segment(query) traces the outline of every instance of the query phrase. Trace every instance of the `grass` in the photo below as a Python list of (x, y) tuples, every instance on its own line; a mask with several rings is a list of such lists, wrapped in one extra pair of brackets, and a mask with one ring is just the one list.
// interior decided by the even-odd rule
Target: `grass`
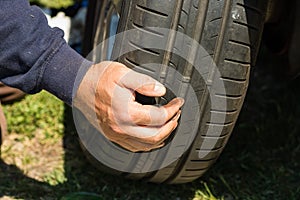
[(76, 138), (76, 134), (68, 116), (68, 109), (59, 100), (45, 92), (32, 96), (28, 96), (23, 100), (11, 106), (5, 106), (10, 132), (2, 148), (2, 159), (0, 163), (0, 198), (7, 199), (58, 199), (67, 194), (77, 192), (86, 192), (95, 193), (96, 199), (141, 199), (208, 200), (236, 199), (249, 200), (279, 200), (283, 199), (294, 200), (300, 199), (300, 108), (298, 104), (300, 100), (300, 78), (293, 81), (280, 80), (275, 75), (271, 76), (272, 66), (278, 63), (274, 57), (269, 57), (266, 52), (261, 52), (259, 64), (252, 73), (251, 82), (247, 97), (237, 124), (225, 150), (215, 165), (201, 178), (191, 183), (182, 185), (159, 185), (137, 181), (126, 180), (121, 177), (104, 174), (89, 164), (82, 152)]

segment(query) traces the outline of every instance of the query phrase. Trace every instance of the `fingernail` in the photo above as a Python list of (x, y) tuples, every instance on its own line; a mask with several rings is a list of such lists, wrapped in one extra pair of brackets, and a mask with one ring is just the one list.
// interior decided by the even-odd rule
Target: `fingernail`
[(175, 118), (178, 118), (175, 120), (178, 120), (180, 118), (181, 114), (177, 114), (179, 115)]
[(157, 82), (155, 84), (154, 91), (160, 93), (165, 93), (165, 88), (161, 83)]
[(178, 98), (180, 102), (180, 107), (182, 107), (184, 105), (185, 101), (183, 98), (179, 97)]
[(181, 114), (181, 111), (179, 111), (176, 115), (172, 120), (172, 121), (176, 121), (180, 118)]
[(176, 125), (176, 126), (173, 127), (172, 132), (178, 127), (178, 121)]

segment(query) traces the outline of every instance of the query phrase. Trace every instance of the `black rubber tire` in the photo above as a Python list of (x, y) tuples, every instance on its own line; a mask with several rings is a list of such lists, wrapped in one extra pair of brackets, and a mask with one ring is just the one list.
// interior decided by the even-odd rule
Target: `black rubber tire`
[[(149, 50), (141, 38), (154, 37), (159, 37), (159, 33), (152, 32), (146, 27), (159, 27), (177, 30), (198, 41), (211, 56), (221, 74), (220, 80), (225, 84), (226, 93), (214, 92), (215, 98), (225, 99), (227, 103), (227, 108), (212, 107), (207, 94), (206, 81), (195, 72), (190, 75), (190, 84), (196, 88), (197, 98), (203, 100), (199, 110), (199, 120), (197, 117), (191, 118), (183, 113), (180, 126), (186, 127), (199, 125), (198, 132), (190, 148), (177, 160), (170, 165), (155, 172), (138, 174), (134, 173), (126, 173), (125, 176), (135, 179), (143, 179), (147, 181), (159, 183), (184, 183), (192, 181), (200, 177), (217, 160), (228, 140), (233, 129), (242, 106), (248, 85), (251, 63), (255, 62), (259, 46), (264, 23), (267, 1), (257, 0), (171, 0), (167, 1), (149, 0), (125, 0), (123, 4), (118, 30), (120, 32), (132, 29), (138, 29), (138, 35), (143, 37), (133, 37), (133, 41), (124, 40), (117, 41), (114, 50), (115, 56), (124, 48), (132, 48), (132, 43), (136, 44), (134, 51), (122, 56), (117, 60), (132, 68), (138, 67), (140, 72), (147, 74), (155, 78), (164, 77), (161, 73), (160, 66), (151, 70), (144, 68), (141, 64), (150, 63), (168, 63), (170, 67), (184, 73), (186, 62), (174, 55), (164, 56), (166, 52)], [(211, 151), (203, 158), (199, 159), (198, 154), (206, 149), (198, 150), (205, 139), (215, 144)], [(131, 164), (145, 165), (147, 158), (138, 157), (132, 160)], [(170, 46), (178, 51), (186, 51), (181, 44), (175, 42)], [(221, 135), (216, 135), (211, 131), (207, 132), (208, 128), (222, 131)], [(173, 82), (180, 85), (184, 84), (183, 80), (169, 80), (169, 84)], [(97, 38), (87, 35), (90, 41), (96, 42)], [(225, 117), (225, 122), (219, 123), (218, 118)], [(169, 100), (173, 95), (165, 97)], [(210, 122), (211, 116), (215, 120)], [(210, 68), (207, 73), (212, 73)], [(187, 93), (186, 102), (189, 99)], [(188, 125), (188, 121), (193, 122)], [(101, 27), (93, 27), (96, 29)]]

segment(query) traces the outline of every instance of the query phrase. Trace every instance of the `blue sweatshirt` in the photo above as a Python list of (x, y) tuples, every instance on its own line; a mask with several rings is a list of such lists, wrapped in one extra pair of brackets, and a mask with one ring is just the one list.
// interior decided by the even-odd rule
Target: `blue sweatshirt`
[(63, 38), (63, 31), (57, 28), (52, 28), (48, 26), (47, 20), (42, 11), (37, 6), (30, 6), (27, 0), (0, 0), (0, 81), (10, 86), (18, 88), (27, 93), (33, 94), (45, 89), (70, 105), (72, 104), (72, 99), (77, 86), (74, 87), (75, 79), (80, 67), (87, 68), (93, 64), (88, 61), (69, 47)]

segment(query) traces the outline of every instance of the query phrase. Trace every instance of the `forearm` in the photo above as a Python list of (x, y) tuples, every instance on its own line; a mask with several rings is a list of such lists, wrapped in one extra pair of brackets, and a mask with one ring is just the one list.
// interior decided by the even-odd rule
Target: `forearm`
[(0, 0), (0, 80), (6, 84), (20, 89), (28, 93), (36, 93), (43, 89), (52, 93), (67, 103), (71, 105), (75, 80), (78, 71), (83, 64), (86, 68), (92, 64), (87, 61), (67, 45), (63, 38), (63, 32), (57, 28), (50, 28), (44, 15), (40, 9), (36, 7), (31, 7), (26, 0)]

